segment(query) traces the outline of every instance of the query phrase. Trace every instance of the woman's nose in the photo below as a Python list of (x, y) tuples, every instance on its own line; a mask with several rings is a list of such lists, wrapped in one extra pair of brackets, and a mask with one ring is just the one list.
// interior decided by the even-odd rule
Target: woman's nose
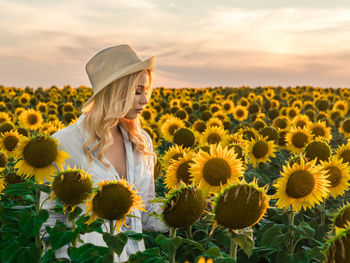
[(148, 104), (148, 98), (144, 92), (141, 97), (141, 99), (140, 103), (143, 104)]

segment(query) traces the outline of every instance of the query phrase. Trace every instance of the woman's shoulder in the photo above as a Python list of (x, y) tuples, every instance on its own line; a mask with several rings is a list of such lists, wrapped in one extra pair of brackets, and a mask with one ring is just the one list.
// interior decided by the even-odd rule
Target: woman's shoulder
[(82, 137), (79, 129), (76, 124), (73, 124), (55, 132), (52, 136), (54, 138), (59, 142), (64, 149), (74, 148), (78, 146), (81, 146), (82, 141)]

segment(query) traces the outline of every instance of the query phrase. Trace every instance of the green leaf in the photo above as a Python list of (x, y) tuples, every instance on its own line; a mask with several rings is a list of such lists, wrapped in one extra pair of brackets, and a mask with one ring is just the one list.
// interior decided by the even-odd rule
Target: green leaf
[(153, 203), (164, 203), (168, 200), (166, 198), (162, 197), (157, 197), (155, 198), (149, 202), (150, 204)]
[(128, 238), (130, 238), (134, 240), (140, 241), (144, 238), (150, 237), (147, 235), (142, 233), (138, 233), (130, 230), (131, 231), (128, 231), (122, 232), (128, 236)]
[(104, 233), (103, 236), (103, 238), (109, 248), (111, 248), (116, 252), (119, 257), (123, 251), (126, 244), (128, 240), (128, 236), (124, 233), (122, 232), (116, 235), (112, 235), (108, 233)]
[(27, 213), (22, 213), (19, 219), (19, 226), (22, 231), (28, 236), (30, 236), (34, 237), (38, 235), (42, 225), (49, 218), (49, 214), (47, 210), (42, 210), (41, 209), (37, 215), (36, 215), (29, 212)]
[(161, 234), (157, 236), (155, 240), (158, 245), (160, 245), (163, 250), (169, 255), (174, 252), (175, 252), (178, 247), (183, 243), (182, 239), (178, 237), (172, 238), (168, 238), (162, 234)]
[(41, 191), (46, 193), (50, 193), (51, 191), (50, 186), (45, 184), (34, 184), (33, 187), (35, 189), (37, 189)]
[(281, 244), (285, 242), (285, 236), (282, 232), (281, 234), (281, 229), (279, 225), (273, 225), (273, 226), (269, 228), (266, 230), (265, 231), (261, 239), (261, 245), (267, 247), (277, 247)]
[(281, 250), (281, 252), (280, 250), (276, 256), (276, 262), (291, 263), (293, 263), (293, 258), (289, 257), (285, 250)]
[(313, 238), (315, 234), (315, 229), (311, 227), (308, 223), (304, 222), (301, 222), (298, 227), (301, 229), (301, 234), (306, 237), (309, 238)]
[(302, 250), (298, 250), (295, 257), (294, 261), (295, 263), (299, 263), (310, 262), (310, 259), (306, 251)]
[(253, 251), (254, 247), (254, 241), (250, 234), (239, 234), (232, 232), (235, 234), (231, 234), (231, 238), (236, 244), (240, 246), (247, 255), (249, 257), (250, 257)]
[(41, 263), (51, 263), (53, 259), (54, 260), (56, 258), (55, 255), (55, 251), (54, 253), (53, 249), (49, 249), (49, 251), (48, 249), (42, 258), (40, 262)]
[(217, 247), (213, 247), (209, 248), (207, 251), (206, 250), (204, 255), (211, 258), (221, 257), (221, 252), (219, 248)]
[(36, 247), (32, 246), (33, 247), (22, 247), (15, 243), (12, 243), (3, 250), (2, 251), (1, 256), (2, 262), (13, 263), (21, 262), (32, 263), (36, 263), (39, 261), (40, 255), (40, 249)]
[(76, 232), (68, 231), (55, 231), (55, 228), (53, 228), (49, 233), (52, 249), (56, 250), (62, 247), (67, 244), (68, 244), (77, 237), (77, 233)]
[(22, 183), (12, 184), (8, 185), (5, 189), (3, 189), (2, 193), (13, 196), (22, 196), (30, 194), (32, 194), (31, 188), (29, 183), (27, 181)]
[(78, 205), (73, 212), (69, 213), (68, 214), (68, 220), (71, 222), (75, 219), (81, 214), (83, 210)]
[(72, 263), (93, 263), (102, 262), (100, 263), (108, 262), (112, 262), (112, 257), (108, 248), (107, 247), (103, 247), (92, 245), (94, 244), (87, 243), (77, 248), (73, 248), (73, 246), (70, 250), (70, 259)]
[(193, 240), (186, 238), (182, 238), (183, 241), (194, 246), (200, 250), (200, 251), (204, 251), (204, 250), (203, 246), (199, 243)]
[(131, 255), (128, 261), (130, 263), (144, 263), (151, 262), (149, 263), (156, 262), (163, 263), (164, 261), (165, 260), (161, 257), (160, 256), (160, 249), (159, 247), (155, 247), (153, 248), (149, 248), (143, 251), (139, 251), (135, 254)]

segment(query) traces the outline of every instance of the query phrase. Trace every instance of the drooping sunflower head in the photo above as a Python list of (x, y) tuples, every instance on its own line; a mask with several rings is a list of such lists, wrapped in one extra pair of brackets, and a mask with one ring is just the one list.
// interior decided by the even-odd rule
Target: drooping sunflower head
[(42, 122), (42, 117), (41, 113), (33, 109), (28, 109), (21, 113), (21, 114), (19, 117), (19, 122), (21, 126), (28, 129), (35, 130), (39, 128)]
[(325, 172), (326, 173), (326, 177), (330, 184), (329, 186), (330, 194), (335, 198), (340, 195), (343, 195), (349, 188), (349, 182), (350, 178), (349, 167), (348, 163), (343, 163), (342, 160), (337, 159), (336, 157), (332, 157), (329, 161), (321, 161), (321, 165), (320, 165)]
[(58, 199), (64, 203), (65, 207), (74, 207), (86, 201), (90, 195), (92, 191), (93, 184), (91, 179), (91, 175), (87, 174), (84, 170), (76, 168), (77, 167), (71, 168), (68, 166), (66, 170), (60, 172), (55, 175), (51, 186), (53, 193)]
[(234, 149), (228, 150), (226, 146), (224, 149), (221, 145), (210, 145), (210, 153), (199, 151), (193, 160), (195, 162), (191, 165), (190, 172), (193, 178), (194, 183), (198, 185), (205, 193), (214, 192), (218, 192), (222, 186), (233, 183), (239, 180), (243, 175), (243, 166), (242, 161), (238, 159)]
[(330, 157), (332, 153), (331, 150), (330, 146), (329, 146), (327, 141), (323, 140), (314, 140), (306, 145), (304, 152), (307, 159), (310, 160), (316, 159), (316, 163), (319, 164), (321, 160), (322, 161), (327, 161)]
[(45, 179), (50, 180), (51, 175), (56, 172), (57, 169), (53, 163), (55, 163), (61, 170), (66, 159), (70, 157), (66, 152), (58, 150), (58, 141), (50, 136), (37, 136), (29, 138), (22, 136), (17, 146), (15, 154), (19, 161), (16, 163), (15, 168), (18, 168), (18, 173), (26, 176), (26, 178), (30, 177), (34, 175), (36, 182), (42, 183)]
[(21, 136), (22, 135), (19, 135), (17, 131), (11, 131), (9, 132), (5, 132), (1, 138), (0, 139), (0, 148), (6, 153), (8, 157), (15, 157), (15, 151), (17, 146), (20, 140)]
[(336, 236), (332, 238), (327, 241), (328, 247), (327, 251), (325, 251), (325, 259), (324, 263), (347, 263), (349, 262), (350, 254), (350, 228), (346, 228), (345, 230), (339, 232)]
[(167, 200), (164, 207), (163, 212), (163, 221), (170, 227), (178, 228), (182, 227), (187, 227), (192, 225), (198, 221), (202, 215), (206, 206), (206, 203), (203, 195), (201, 191), (191, 186), (183, 186), (178, 189), (173, 191), (167, 196)]
[(173, 138), (173, 142), (177, 145), (182, 146), (185, 148), (187, 147), (191, 148), (195, 143), (195, 135), (193, 131), (191, 129), (187, 128), (179, 128), (174, 134)]
[(190, 172), (190, 167), (193, 162), (192, 158), (193, 160), (194, 152), (193, 154), (192, 152), (188, 154), (184, 154), (184, 157), (180, 158), (177, 160), (172, 162), (167, 170), (167, 172), (165, 176), (165, 182), (166, 186), (170, 189), (177, 189), (182, 181), (184, 184), (188, 185), (192, 184), (192, 180)]
[(276, 146), (273, 141), (269, 140), (268, 141), (266, 137), (259, 136), (256, 140), (252, 140), (249, 146), (249, 163), (251, 163), (255, 169), (260, 163), (265, 163), (269, 161), (270, 157), (275, 157), (274, 151), (276, 151)]
[(287, 147), (287, 143), (286, 136), (288, 132), (289, 131), (283, 130), (279, 130), (279, 136), (277, 144), (280, 149), (286, 149)]
[(288, 164), (283, 167), (283, 171), (281, 172), (282, 178), (281, 176), (273, 186), (278, 189), (274, 197), (277, 199), (276, 206), (281, 209), (286, 209), (291, 206), (292, 210), (298, 212), (302, 208), (306, 209), (309, 208), (314, 207), (315, 204), (319, 204), (324, 198), (328, 197), (329, 191), (329, 183), (324, 172), (320, 167), (315, 165), (316, 160), (305, 163), (302, 157), (300, 163), (294, 163), (292, 167)]
[(276, 144), (278, 140), (278, 134), (279, 136), (277, 129), (276, 129), (272, 127), (266, 126), (268, 127), (265, 127), (260, 130), (259, 129), (259, 134), (263, 136), (261, 137), (266, 137), (267, 140), (273, 140)]
[(343, 205), (343, 206), (337, 210), (336, 214), (335, 212), (332, 218), (332, 224), (336, 231), (337, 233), (339, 230), (340, 229), (345, 229), (349, 227), (350, 225), (350, 203), (348, 202), (344, 204)]
[(99, 217), (103, 219), (110, 220), (117, 220), (116, 226), (118, 231), (122, 223), (126, 224), (126, 215), (130, 213), (133, 210), (138, 209), (144, 211), (144, 204), (141, 196), (139, 196), (137, 191), (132, 189), (132, 186), (128, 184), (126, 180), (112, 181), (105, 181), (98, 183), (98, 189), (90, 196), (90, 200), (86, 204), (87, 214), (91, 213), (90, 218), (87, 223), (88, 225), (94, 221)]
[(252, 226), (259, 222), (266, 212), (267, 208), (269, 208), (269, 199), (266, 193), (266, 187), (260, 189), (255, 181), (248, 184), (244, 182), (237, 183), (230, 185), (221, 191), (217, 196), (214, 205), (215, 222), (229, 229), (237, 230)]
[(20, 183), (25, 181), (23, 177), (18, 175), (17, 173), (13, 172), (8, 172), (4, 177), (4, 181), (6, 185), (8, 185)]
[(227, 133), (227, 131), (222, 128), (215, 126), (210, 126), (212, 127), (207, 127), (207, 129), (202, 133), (201, 138), (201, 143), (204, 144), (217, 144), (221, 142), (223, 140)]
[(295, 128), (291, 128), (289, 132), (287, 133), (286, 138), (288, 144), (288, 148), (294, 153), (299, 153), (303, 151), (306, 145), (310, 142), (310, 137), (309, 132), (306, 128), (302, 128), (299, 127)]

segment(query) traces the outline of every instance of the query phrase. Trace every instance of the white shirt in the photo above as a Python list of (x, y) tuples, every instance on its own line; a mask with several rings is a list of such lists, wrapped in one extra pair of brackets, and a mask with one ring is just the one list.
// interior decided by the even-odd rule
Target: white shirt
[[(126, 153), (126, 160), (127, 180), (129, 184), (134, 185), (136, 189), (139, 189), (139, 194), (144, 201), (147, 213), (137, 210), (131, 213), (139, 218), (127, 217), (127, 224), (130, 228), (122, 226), (120, 231), (132, 230), (141, 234), (143, 230), (154, 231), (163, 231), (167, 229), (165, 225), (157, 219), (153, 217), (149, 217), (148, 214), (153, 211), (160, 213), (161, 209), (159, 204), (152, 204), (148, 203), (155, 197), (154, 179), (153, 175), (154, 171), (154, 160), (152, 156), (143, 157), (142, 153), (133, 150), (127, 131), (119, 124), (123, 136)], [(103, 157), (105, 162), (110, 164), (110, 168), (106, 168), (97, 158), (96, 150), (93, 153), (93, 161), (89, 169), (88, 161), (83, 151), (83, 145), (87, 137), (87, 132), (83, 135), (82, 121), (85, 115), (83, 113), (76, 123), (56, 132), (51, 136), (59, 141), (59, 149), (68, 153), (72, 157), (66, 160), (64, 167), (66, 169), (68, 165), (72, 168), (75, 166), (83, 169), (92, 175), (94, 187), (97, 187), (97, 183), (106, 180), (120, 180), (119, 175), (110, 163), (107, 158)], [(139, 242), (133, 240), (129, 240), (120, 258), (115, 253), (116, 262), (126, 261), (130, 255), (145, 249), (143, 240)], [(106, 246), (101, 234), (96, 232), (92, 232), (80, 236), (85, 243), (91, 243), (98, 246)], [(66, 225), (70, 226), (67, 215), (57, 214), (51, 210), (49, 220), (44, 223), (43, 230), (47, 225), (54, 226), (57, 219), (64, 222)], [(66, 252), (68, 245), (56, 251), (56, 258), (63, 257), (69, 258)], [(152, 141), (149, 135), (142, 129), (140, 131), (147, 140), (147, 149), (152, 151)], [(55, 205), (48, 201), (43, 204), (44, 209), (50, 209)], [(48, 196), (42, 192), (41, 197), (42, 201)], [(86, 213), (85, 205), (80, 205), (84, 213)], [(103, 231), (108, 233), (103, 224), (102, 226)], [(92, 145), (87, 148), (92, 148), (97, 142)]]

